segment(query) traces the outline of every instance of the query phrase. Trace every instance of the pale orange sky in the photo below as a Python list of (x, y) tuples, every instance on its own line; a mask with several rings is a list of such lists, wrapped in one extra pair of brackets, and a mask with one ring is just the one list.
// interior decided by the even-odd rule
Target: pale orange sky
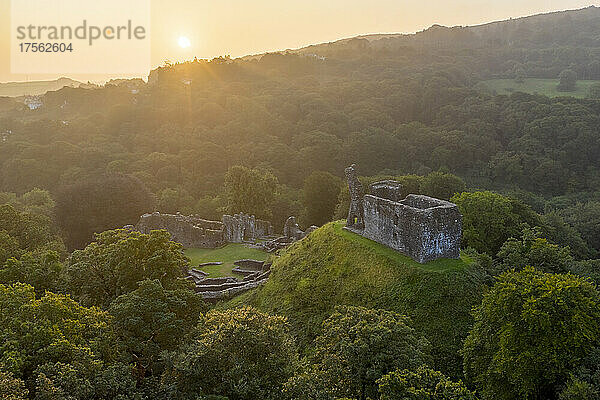
[[(599, 3), (588, 0), (522, 0), (518, 1), (492, 0), (274, 0), (152, 0), (152, 62), (154, 67), (166, 60), (176, 61), (195, 58), (209, 58), (227, 54), (233, 57), (298, 47), (369, 33), (409, 33), (419, 31), (437, 23), (448, 26), (476, 24), (551, 11), (580, 8)], [(31, 80), (54, 78), (53, 76), (33, 75), (28, 77), (10, 74), (10, 0), (0, 0), (0, 81)], [(177, 39), (181, 36), (187, 36), (193, 45), (184, 51), (177, 46)], [(82, 80), (98, 80), (108, 78), (100, 76), (70, 76)]]

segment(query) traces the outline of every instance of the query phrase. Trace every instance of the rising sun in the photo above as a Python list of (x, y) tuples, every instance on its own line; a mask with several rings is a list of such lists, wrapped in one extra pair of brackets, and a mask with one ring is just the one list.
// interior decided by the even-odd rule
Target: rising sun
[(190, 47), (191, 45), (191, 43), (190, 39), (184, 36), (180, 36), (178, 40), (178, 44), (181, 48), (185, 49)]

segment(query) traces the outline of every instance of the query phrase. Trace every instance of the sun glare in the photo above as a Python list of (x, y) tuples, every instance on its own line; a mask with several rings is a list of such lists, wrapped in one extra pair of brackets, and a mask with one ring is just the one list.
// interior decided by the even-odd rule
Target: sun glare
[(179, 47), (186, 49), (190, 47), (191, 46), (191, 42), (190, 39), (184, 36), (180, 36), (182, 37), (179, 37), (178, 42)]

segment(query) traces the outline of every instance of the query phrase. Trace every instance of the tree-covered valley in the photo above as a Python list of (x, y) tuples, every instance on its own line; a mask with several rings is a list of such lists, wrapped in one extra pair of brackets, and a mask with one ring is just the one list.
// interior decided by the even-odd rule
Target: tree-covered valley
[[(412, 35), (369, 35), (298, 49), (234, 59), (227, 57), (165, 64), (143, 79), (113, 80), (102, 86), (67, 87), (35, 97), (0, 98), (0, 397), (13, 400), (132, 399), (298, 399), (567, 400), (600, 398), (600, 129), (600, 9), (592, 7), (468, 27), (433, 27)], [(304, 239), (269, 257), (273, 270), (265, 286), (216, 304), (204, 302), (185, 277), (192, 263), (167, 231), (144, 233), (120, 229), (155, 211), (220, 220), (223, 214), (247, 213), (271, 222), (279, 234), (289, 216), (296, 216), (301, 227), (320, 226)], [(342, 229), (351, 201), (343, 170), (355, 162), (364, 186), (389, 178), (401, 182), (404, 195), (421, 194), (456, 203), (462, 215), (462, 258), (422, 264)], [(555, 86), (558, 96), (529, 92), (496, 93), (486, 82), (508, 80), (521, 83), (536, 79)], [(582, 79), (586, 81), (584, 96), (573, 97)]]

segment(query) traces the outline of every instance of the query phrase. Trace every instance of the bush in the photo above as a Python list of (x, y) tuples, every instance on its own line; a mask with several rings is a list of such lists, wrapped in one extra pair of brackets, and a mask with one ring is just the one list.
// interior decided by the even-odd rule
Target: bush
[(462, 246), (467, 247), (472, 247), (479, 252), (483, 252), (492, 256), (496, 255), (505, 241), (511, 237), (517, 237), (521, 234), (523, 223), (532, 226), (538, 226), (542, 223), (540, 217), (527, 206), (519, 201), (488, 191), (480, 192), (463, 192), (452, 197), (451, 201), (457, 204), (463, 216), (463, 239)]

